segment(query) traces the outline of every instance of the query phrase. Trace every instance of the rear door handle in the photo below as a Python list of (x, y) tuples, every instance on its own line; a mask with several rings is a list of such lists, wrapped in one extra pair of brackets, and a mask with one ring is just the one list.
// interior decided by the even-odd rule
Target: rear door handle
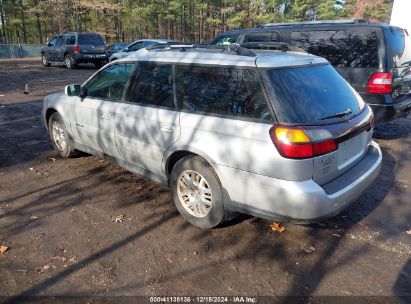
[(160, 130), (165, 133), (169, 133), (173, 132), (174, 128), (174, 126), (172, 125), (161, 125), (161, 126)]
[(110, 120), (111, 116), (110, 113), (103, 113), (101, 116), (102, 119)]

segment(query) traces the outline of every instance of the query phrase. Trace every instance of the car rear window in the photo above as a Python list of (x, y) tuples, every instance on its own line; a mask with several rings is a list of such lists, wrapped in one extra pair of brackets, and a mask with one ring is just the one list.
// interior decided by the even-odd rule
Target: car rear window
[(94, 34), (80, 34), (78, 37), (78, 43), (81, 44), (87, 44), (100, 45), (104, 45), (104, 42), (100, 35)]
[[(267, 87), (272, 99), (277, 117), (280, 123), (303, 124), (324, 124), (337, 122), (357, 115), (363, 109), (364, 104), (355, 92), (345, 80), (329, 65), (316, 65), (318, 66), (275, 69), (268, 69), (266, 72), (269, 83)], [(352, 113), (341, 118), (332, 118), (326, 119), (325, 117), (348, 110), (346, 109), (350, 109)]]
[(312, 54), (326, 58), (333, 66), (338, 67), (363, 68), (378, 68), (378, 52), (377, 35), (374, 29), (353, 29), (351, 30), (332, 30), (310, 31), (296, 31), (291, 33), (291, 44), (301, 48)]

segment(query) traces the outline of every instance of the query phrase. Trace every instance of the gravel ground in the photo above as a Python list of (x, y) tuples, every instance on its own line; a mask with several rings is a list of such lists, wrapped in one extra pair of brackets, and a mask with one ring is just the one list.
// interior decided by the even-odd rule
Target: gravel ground
[[(0, 244), (10, 248), (0, 256), (0, 296), (35, 295), (82, 295), (86, 296), (173, 295), (277, 296), (298, 295), (314, 296), (388, 296), (406, 304), (411, 292), (411, 117), (378, 126), (379, 140), (384, 155), (381, 173), (375, 183), (361, 198), (342, 214), (325, 222), (306, 226), (285, 224), (286, 230), (281, 234), (271, 230), (269, 221), (246, 216), (242, 216), (216, 229), (204, 230), (188, 225), (178, 213), (171, 200), (169, 190), (143, 177), (134, 175), (106, 161), (85, 154), (72, 159), (60, 159), (53, 150), (47, 135), (40, 122), (41, 99), (47, 94), (62, 90), (66, 84), (80, 83), (96, 71), (92, 66), (84, 66), (76, 70), (67, 70), (62, 66), (42, 67), (39, 59), (28, 60), (0, 61)], [(23, 94), (25, 83), (29, 84), (30, 94)], [(124, 222), (112, 221), (119, 215), (124, 215)]]

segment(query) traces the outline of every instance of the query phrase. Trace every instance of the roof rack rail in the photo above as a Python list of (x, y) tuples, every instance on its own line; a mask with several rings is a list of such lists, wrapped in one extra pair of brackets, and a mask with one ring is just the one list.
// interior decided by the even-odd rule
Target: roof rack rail
[(244, 56), (255, 57), (256, 55), (255, 53), (251, 51), (247, 48), (243, 47), (239, 44), (235, 43), (233, 43), (229, 45), (229, 50), (236, 53), (238, 55)]
[(369, 20), (365, 19), (343, 19), (341, 20), (329, 20), (309, 21), (296, 22), (282, 23), (270, 23), (262, 25), (257, 25), (257, 28), (261, 28), (277, 26), (288, 26), (299, 25), (308, 26), (312, 25), (331, 24), (370, 24)]
[(170, 43), (160, 43), (151, 45), (145, 48), (150, 51), (155, 50), (166, 50), (164, 51), (173, 50), (178, 50), (182, 52), (189, 50), (203, 50), (216, 51), (225, 52), (229, 51), (234, 52), (238, 55), (255, 57), (257, 55), (246, 48), (241, 47), (239, 44), (234, 43), (229, 46), (210, 45), (200, 44), (193, 44), (181, 42), (172, 42)]
[(261, 41), (263, 42), (246, 42), (241, 44), (241, 47), (249, 49), (270, 50), (279, 50), (285, 52), (289, 51), (296, 52), (302, 52), (306, 53), (307, 52), (298, 47), (287, 44), (289, 43), (279, 42), (267, 42)]

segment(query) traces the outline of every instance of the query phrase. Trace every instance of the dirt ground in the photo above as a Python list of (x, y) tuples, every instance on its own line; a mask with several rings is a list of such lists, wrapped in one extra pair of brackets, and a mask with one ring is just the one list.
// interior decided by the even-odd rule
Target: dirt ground
[[(93, 156), (82, 155), (72, 159), (60, 159), (53, 150), (45, 130), (40, 123), (41, 100), (47, 94), (62, 90), (66, 84), (82, 82), (96, 71), (93, 66), (84, 66), (76, 70), (67, 70), (62, 66), (42, 67), (39, 59), (13, 61), (0, 61), (0, 244), (10, 248), (0, 256), (0, 296), (7, 300), (16, 295), (84, 295), (89, 296), (146, 295), (185, 296), (190, 295), (213, 296), (279, 296), (294, 295), (317, 296), (387, 296), (405, 303), (411, 300), (411, 279), (411, 117), (378, 126), (379, 139), (384, 155), (381, 173), (374, 185), (346, 211), (331, 220), (307, 226), (285, 224), (286, 230), (281, 234), (270, 229), (270, 221), (243, 216), (216, 229), (202, 230), (185, 222), (171, 202), (169, 190), (141, 177)], [(29, 84), (30, 94), (23, 94), (25, 83)], [(119, 215), (124, 215), (124, 222), (112, 221)]]

